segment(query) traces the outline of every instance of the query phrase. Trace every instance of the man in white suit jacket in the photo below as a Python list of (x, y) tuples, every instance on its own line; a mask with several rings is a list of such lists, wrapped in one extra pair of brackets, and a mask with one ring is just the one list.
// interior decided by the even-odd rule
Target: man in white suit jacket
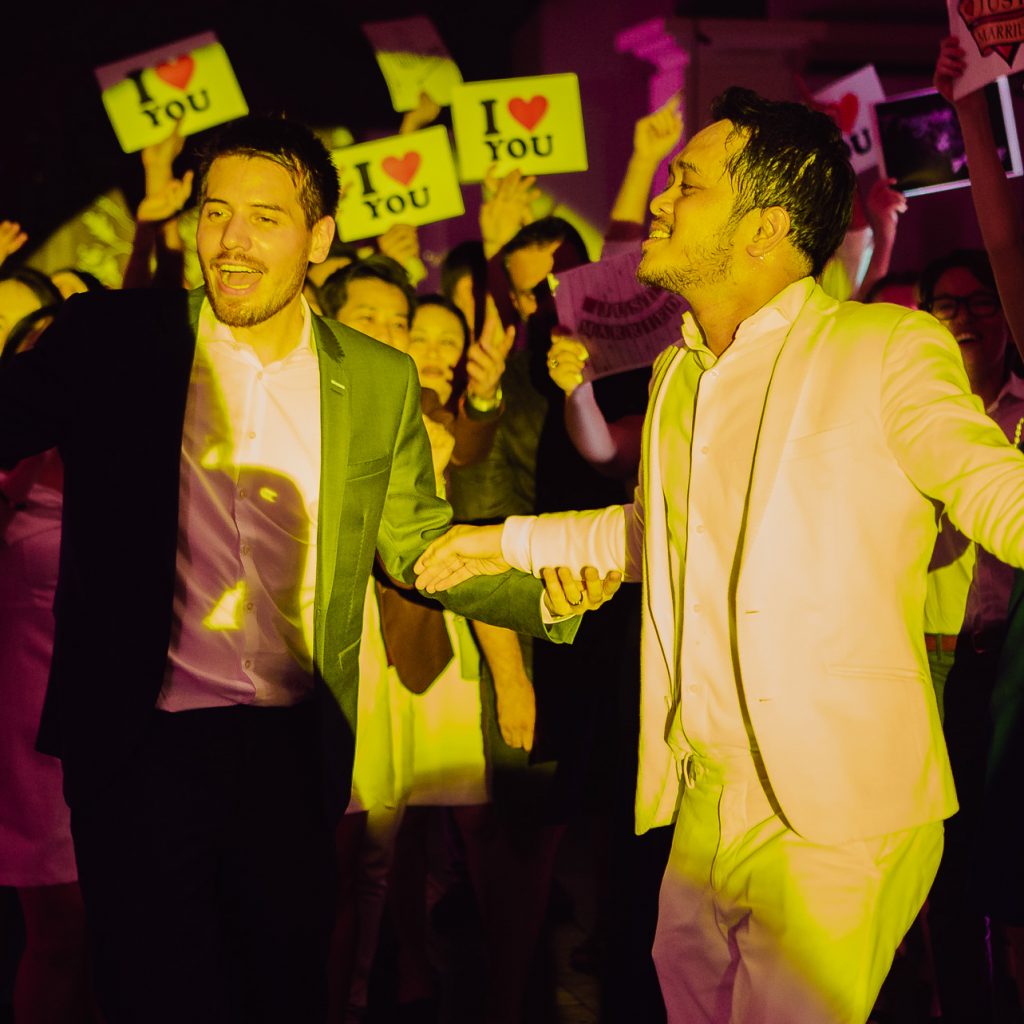
[(641, 476), (634, 503), (593, 512), (510, 519), (503, 527), (457, 528), (422, 558), (420, 584), (441, 589), (471, 573), (512, 565), (541, 574), (585, 565), (571, 598), (600, 595), (600, 575), (618, 571), (644, 584), (644, 614), (637, 831), (677, 820), (673, 848), (663, 885), (654, 953), (670, 1022), (864, 1022), (898, 944), (925, 898), (942, 852), (942, 820), (956, 810), (956, 800), (922, 643), (925, 578), (941, 505), (964, 532), (1011, 565), (1024, 565), (1024, 461), (973, 398), (955, 340), (929, 315), (894, 306), (835, 302), (813, 282), (847, 229), (854, 177), (830, 119), (793, 104), (770, 103), (744, 90), (730, 90), (715, 104), (715, 122), (695, 136), (674, 160), (668, 187), (651, 202), (654, 221), (638, 276), (688, 299), (682, 339), (656, 362), (644, 434)]

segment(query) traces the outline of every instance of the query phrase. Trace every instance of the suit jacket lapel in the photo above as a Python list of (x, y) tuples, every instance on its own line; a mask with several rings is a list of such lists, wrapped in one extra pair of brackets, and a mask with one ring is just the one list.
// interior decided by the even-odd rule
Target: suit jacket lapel
[(317, 542), (315, 659), (318, 665), (323, 665), (324, 621), (332, 595), (339, 544), (338, 528), (344, 494), (351, 427), (350, 379), (342, 348), (334, 334), (321, 318), (313, 315), (314, 339), (318, 356), (320, 381), (321, 465)]

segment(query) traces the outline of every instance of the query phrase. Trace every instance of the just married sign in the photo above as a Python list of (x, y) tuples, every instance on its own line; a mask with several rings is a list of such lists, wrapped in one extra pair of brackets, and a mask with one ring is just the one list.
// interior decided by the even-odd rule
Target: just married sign
[(489, 167), (496, 164), (500, 176), (517, 167), (523, 174), (538, 175), (586, 170), (588, 165), (578, 81), (573, 73), (465, 83), (454, 88), (451, 108), (461, 180), (467, 182), (482, 181)]
[(342, 197), (336, 216), (340, 238), (345, 241), (376, 237), (398, 222), (417, 226), (459, 216), (465, 211), (446, 128), (435, 126), (423, 130), (333, 150), (332, 157), (339, 169), (342, 186)]
[(947, 0), (951, 34), (955, 35), (966, 54), (966, 70), (954, 85), (954, 95), (957, 99), (984, 86), (1002, 76), (1024, 69), (1024, 53), (1021, 46), (1024, 41), (1024, 0)]
[(126, 152), (135, 152), (165, 139), (179, 121), (181, 134), (187, 136), (248, 114), (248, 107), (225, 51), (213, 33), (203, 33), (95, 69), (95, 75), (102, 91), (102, 100), (121, 148)]

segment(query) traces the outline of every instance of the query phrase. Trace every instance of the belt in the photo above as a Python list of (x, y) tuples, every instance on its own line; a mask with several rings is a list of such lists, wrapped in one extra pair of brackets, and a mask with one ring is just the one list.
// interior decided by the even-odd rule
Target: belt
[(933, 653), (939, 651), (949, 653), (955, 652), (958, 638), (956, 635), (949, 635), (925, 633), (925, 640), (926, 650)]

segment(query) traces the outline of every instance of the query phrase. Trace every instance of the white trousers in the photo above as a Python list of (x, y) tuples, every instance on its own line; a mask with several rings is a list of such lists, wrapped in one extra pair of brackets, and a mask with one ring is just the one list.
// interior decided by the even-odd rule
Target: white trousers
[[(814, 844), (793, 832), (773, 811), (749, 754), (733, 763), (715, 764), (696, 758), (689, 765), (690, 783), (682, 797), (670, 856), (662, 885), (653, 955), (671, 1024), (865, 1024), (897, 948), (928, 893), (941, 857), (943, 829), (940, 821), (895, 834), (831, 846)], [(808, 766), (808, 784), (813, 786), (813, 766)]]

